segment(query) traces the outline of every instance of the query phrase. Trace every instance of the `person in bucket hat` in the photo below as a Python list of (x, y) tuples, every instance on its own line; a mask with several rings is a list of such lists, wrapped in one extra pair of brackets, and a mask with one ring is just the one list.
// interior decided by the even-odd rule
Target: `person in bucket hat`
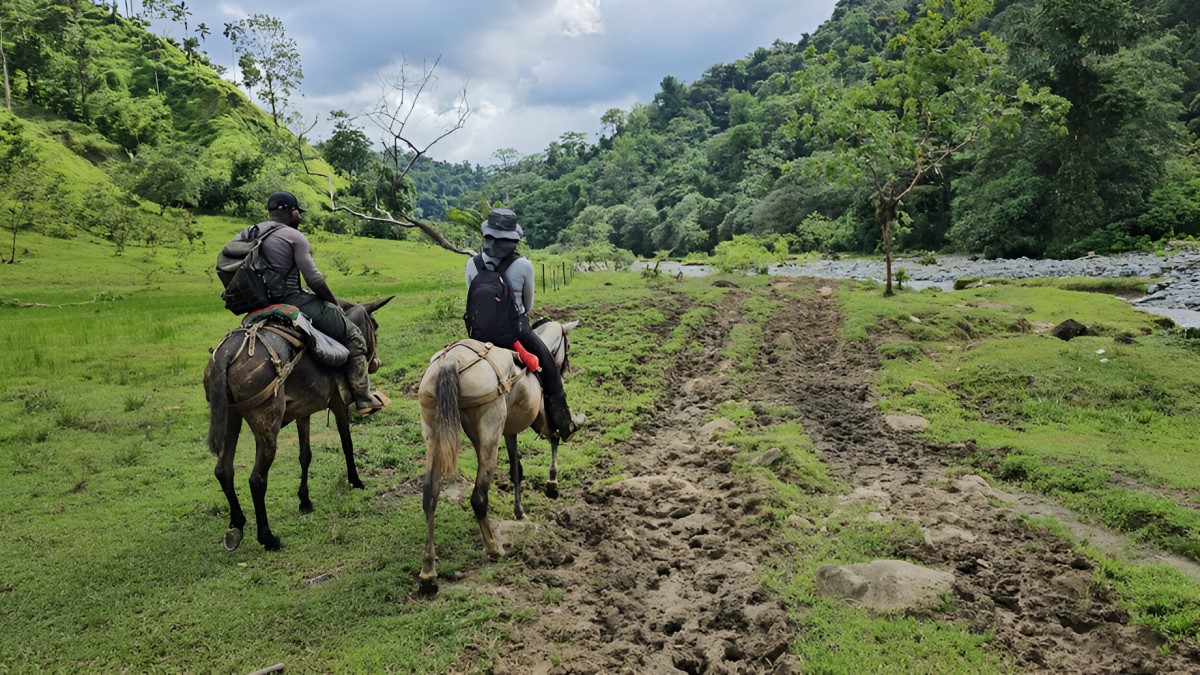
[[(510, 288), (516, 306), (517, 324), (515, 328), (516, 342), (536, 356), (539, 364), (547, 419), (552, 432), (562, 441), (568, 441), (578, 428), (571, 414), (563, 387), (562, 377), (550, 351), (533, 330), (526, 315), (533, 309), (535, 284), (533, 264), (517, 253), (516, 249), (523, 235), (523, 231), (514, 212), (510, 209), (498, 208), (490, 210), (487, 218), (481, 225), (483, 240), (481, 253), (468, 259), (466, 266), (466, 283), (469, 292), (473, 281), (483, 268), (501, 271)], [(509, 349), (515, 349), (514, 343), (497, 345)]]

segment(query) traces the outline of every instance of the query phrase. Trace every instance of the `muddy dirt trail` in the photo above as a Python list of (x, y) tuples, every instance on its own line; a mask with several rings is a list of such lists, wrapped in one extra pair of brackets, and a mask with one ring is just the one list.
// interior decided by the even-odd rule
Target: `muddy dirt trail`
[[(1133, 624), (1112, 595), (1090, 583), (1092, 564), (1055, 535), (1026, 528), (1005, 497), (981, 481), (955, 481), (944, 469), (971, 451), (969, 447), (937, 445), (892, 428), (872, 404), (871, 375), (879, 360), (871, 346), (838, 341), (839, 314), (829, 281), (789, 279), (774, 281), (770, 292), (780, 305), (763, 336), (764, 374), (739, 391), (728, 376), (734, 366), (721, 356), (748, 294), (734, 289), (718, 302), (715, 319), (700, 332), (704, 358), (680, 358), (668, 371), (668, 396), (629, 442), (615, 449), (617, 467), (606, 467), (552, 507), (538, 536), (509, 548), (532, 584), (489, 586), (515, 605), (536, 607), (533, 620), (513, 625), (511, 641), (500, 650), (494, 673), (804, 672), (804, 664), (787, 649), (796, 636), (783, 602), (755, 581), (758, 566), (781, 547), (776, 532), (755, 515), (763, 487), (731, 473), (732, 449), (718, 440), (709, 421), (720, 403), (735, 399), (785, 406), (795, 412), (833, 474), (851, 488), (846, 499), (869, 504), (875, 519), (910, 518), (925, 528), (925, 542), (906, 545), (893, 555), (955, 574), (957, 602), (948, 618), (967, 622), (973, 630), (994, 632), (994, 648), (1006, 652), (1023, 672), (1195, 672), (1200, 669), (1200, 653), (1184, 645), (1164, 654), (1158, 636)], [(562, 595), (561, 602), (546, 602), (549, 588)], [(461, 669), (477, 669), (469, 655)]]

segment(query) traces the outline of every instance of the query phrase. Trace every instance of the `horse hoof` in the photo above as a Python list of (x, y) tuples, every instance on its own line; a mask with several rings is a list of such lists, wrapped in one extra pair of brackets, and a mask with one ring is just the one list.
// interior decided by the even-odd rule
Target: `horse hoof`
[(231, 528), (224, 536), (222, 540), (222, 547), (227, 551), (235, 551), (239, 546), (243, 538), (243, 531), (239, 528)]
[(306, 501), (299, 504), (299, 511), (304, 514), (310, 514), (314, 511), (314, 507), (310, 501)]
[(279, 537), (273, 535), (269, 535), (266, 537), (260, 539), (260, 542), (267, 551), (277, 551), (281, 549), (281, 541)]
[(436, 574), (427, 577), (423, 574), (419, 576), (419, 594), (426, 597), (432, 597), (437, 595), (439, 589)]
[(515, 520), (524, 520), (525, 513), (523, 509), (515, 509), (514, 516)]
[(559, 498), (560, 494), (558, 488), (557, 481), (551, 481), (546, 484), (545, 489), (545, 494), (548, 498), (555, 499)]
[(358, 481), (352, 481), (351, 486), (356, 489), (362, 490), (366, 489), (364, 483), (360, 480)]

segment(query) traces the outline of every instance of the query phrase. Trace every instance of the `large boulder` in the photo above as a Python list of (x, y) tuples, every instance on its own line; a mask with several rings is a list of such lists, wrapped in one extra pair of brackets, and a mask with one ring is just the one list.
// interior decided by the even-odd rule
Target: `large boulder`
[(1049, 334), (1064, 341), (1068, 341), (1074, 338), (1088, 333), (1088, 328), (1084, 325), (1072, 319), (1067, 319), (1053, 328)]
[(818, 592), (824, 596), (852, 600), (870, 609), (885, 611), (902, 611), (937, 603), (941, 594), (952, 590), (954, 579), (953, 574), (928, 568), (897, 560), (877, 560), (872, 562), (849, 565), (827, 565), (817, 569), (816, 582)]

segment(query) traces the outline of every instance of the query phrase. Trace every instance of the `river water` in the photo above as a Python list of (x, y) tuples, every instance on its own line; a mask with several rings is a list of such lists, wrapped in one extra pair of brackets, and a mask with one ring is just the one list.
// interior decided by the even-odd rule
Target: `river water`
[[(1200, 327), (1200, 251), (1177, 251), (1164, 255), (1133, 253), (1116, 256), (1094, 256), (1071, 260), (1039, 260), (1024, 258), (1016, 259), (976, 260), (963, 256), (937, 256), (936, 264), (924, 265), (915, 260), (893, 258), (893, 269), (904, 268), (910, 278), (904, 283), (915, 289), (935, 287), (952, 292), (955, 281), (962, 277), (1041, 278), (1083, 277), (1156, 279), (1143, 297), (1128, 300), (1138, 309), (1173, 319), (1180, 327)], [(817, 260), (812, 262), (771, 264), (767, 273), (777, 276), (804, 276), (835, 279), (871, 280), (882, 283), (885, 275), (885, 262), (873, 260)], [(714, 267), (665, 261), (659, 264), (659, 270), (666, 275), (704, 276), (714, 273)], [(632, 268), (635, 272), (653, 266), (652, 262), (638, 262)]]

